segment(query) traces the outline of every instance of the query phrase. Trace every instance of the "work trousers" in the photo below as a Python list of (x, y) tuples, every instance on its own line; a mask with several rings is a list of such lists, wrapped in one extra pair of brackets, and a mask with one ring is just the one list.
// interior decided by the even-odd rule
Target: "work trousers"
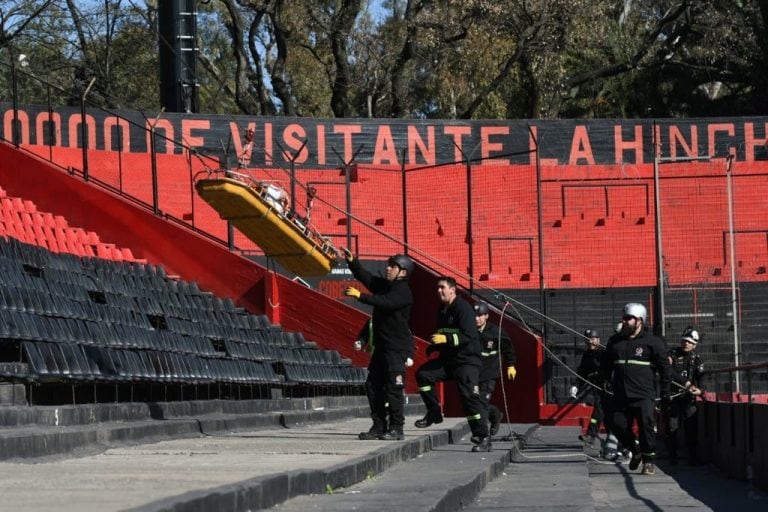
[(453, 380), (457, 383), (461, 402), (473, 436), (483, 438), (488, 436), (487, 414), (482, 402), (478, 382), (479, 366), (469, 365), (446, 365), (439, 359), (431, 359), (420, 367), (416, 376), (420, 394), (428, 411), (434, 414), (440, 413), (440, 404), (435, 393), (434, 386), (437, 382), (449, 380)]

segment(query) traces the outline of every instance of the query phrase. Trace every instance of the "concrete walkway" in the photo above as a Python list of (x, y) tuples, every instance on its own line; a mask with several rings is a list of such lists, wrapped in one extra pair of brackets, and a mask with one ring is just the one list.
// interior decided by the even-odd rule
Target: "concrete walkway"
[(476, 512), (497, 510), (570, 511), (668, 511), (683, 510), (756, 512), (768, 509), (764, 495), (750, 490), (745, 483), (722, 479), (712, 467), (667, 467), (660, 461), (656, 475), (648, 477), (629, 471), (625, 465), (609, 463), (597, 459), (576, 440), (577, 428), (516, 425), (501, 428), (504, 435), (510, 427), (525, 440), (496, 441), (492, 453), (471, 453), (466, 420), (449, 417), (444, 423), (422, 430), (411, 427), (418, 416), (407, 417), (406, 441), (358, 441), (357, 433), (369, 428), (369, 419), (355, 418), (326, 423), (233, 432), (110, 449), (96, 455), (31, 463), (0, 462), (0, 511), (32, 511), (231, 511), (275, 507), (289, 512), (295, 510), (467, 510)]
[(569, 511), (600, 512), (619, 511), (623, 512), (718, 511), (761, 512), (768, 509), (768, 502), (763, 495), (750, 490), (745, 482), (738, 482), (722, 478), (713, 466), (694, 467), (684, 466), (667, 467), (664, 460), (658, 461), (655, 475), (649, 476), (640, 474), (639, 470), (629, 472), (628, 465), (609, 462), (598, 458), (598, 450), (583, 446), (577, 439), (579, 428), (561, 427), (540, 427), (528, 433), (524, 449), (514, 457), (514, 461), (501, 476), (489, 484), (472, 506), (465, 509), (472, 512), (504, 511)]
[[(403, 449), (420, 441), (420, 446), (409, 448), (414, 457), (438, 442), (424, 431), (413, 428), (406, 429), (407, 440), (402, 442), (372, 441), (359, 441), (356, 434), (370, 427), (370, 419), (355, 418), (336, 423), (231, 433), (225, 435), (203, 436), (107, 450), (97, 455), (38, 463), (0, 463), (0, 510), (17, 511), (109, 511), (129, 509), (194, 491), (203, 491), (265, 476), (300, 470), (327, 470), (363, 457), (390, 456), (392, 464), (398, 462), (402, 454), (389, 452), (396, 447)], [(442, 444), (449, 443), (447, 433), (451, 427), (466, 425), (466, 420), (452, 418), (427, 430), (445, 435)], [(419, 417), (408, 417), (409, 426)], [(376, 474), (375, 464), (371, 474)]]

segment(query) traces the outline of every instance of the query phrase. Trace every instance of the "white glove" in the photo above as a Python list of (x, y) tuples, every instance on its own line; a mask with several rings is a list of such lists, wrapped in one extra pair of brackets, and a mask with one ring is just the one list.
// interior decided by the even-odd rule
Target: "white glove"
[(354, 344), (354, 348), (357, 352), (358, 351), (362, 350), (362, 342), (359, 340), (355, 340)]
[(570, 397), (572, 398), (576, 398), (578, 393), (578, 387), (576, 386), (572, 386), (570, 389)]
[(409, 367), (413, 366), (414, 362), (413, 362), (412, 358), (408, 357), (405, 362), (405, 366), (408, 367)]

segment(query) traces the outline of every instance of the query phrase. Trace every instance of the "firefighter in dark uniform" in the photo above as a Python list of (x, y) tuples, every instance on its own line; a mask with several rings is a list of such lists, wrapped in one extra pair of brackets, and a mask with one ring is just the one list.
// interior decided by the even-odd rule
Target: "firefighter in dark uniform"
[(409, 323), (413, 297), (407, 281), (414, 269), (413, 261), (406, 255), (398, 254), (388, 258), (385, 277), (374, 276), (360, 264), (348, 249), (344, 249), (344, 256), (352, 273), (372, 294), (364, 294), (354, 287), (348, 287), (344, 294), (373, 307), (369, 331), (371, 356), (365, 386), (373, 421), (370, 431), (358, 434), (360, 439), (402, 440), (404, 419), (404, 384), (406, 364), (413, 355), (414, 345)]
[(497, 407), (490, 402), (498, 379), (501, 374), (502, 358), (506, 367), (506, 375), (509, 380), (514, 380), (517, 373), (515, 366), (516, 358), (515, 350), (508, 335), (496, 325), (488, 322), (489, 314), (489, 305), (483, 302), (479, 302), (474, 305), (475, 319), (481, 345), (481, 360), (482, 364), (479, 379), (480, 396), (490, 425), (489, 435), (494, 436), (498, 433), (503, 414)]
[[(632, 452), (629, 468), (635, 471), (643, 462), (642, 473), (648, 475), (654, 474), (655, 442), (654, 421), (656, 391), (655, 380), (656, 372), (660, 377), (660, 392), (663, 404), (668, 404), (670, 399), (670, 367), (664, 341), (647, 331), (647, 311), (644, 305), (637, 303), (627, 303), (623, 309), (621, 330), (611, 337), (604, 352), (600, 367), (602, 381), (610, 383), (611, 393), (609, 422), (610, 428), (623, 446), (629, 448)], [(633, 434), (633, 425), (636, 421), (639, 433), (639, 439)]]
[(481, 400), (478, 382), (481, 363), (481, 349), (472, 306), (457, 295), (456, 282), (452, 277), (440, 276), (437, 288), (442, 305), (438, 313), (437, 330), (431, 337), (432, 344), (427, 350), (428, 352), (439, 351), (439, 358), (429, 360), (418, 369), (416, 376), (421, 396), (427, 409), (426, 415), (415, 423), (416, 428), (425, 428), (443, 421), (439, 402), (434, 391), (434, 386), (437, 382), (451, 379), (457, 382), (460, 397), (472, 434), (473, 452), (491, 451), (491, 439), (489, 435), (486, 414)]
[(605, 347), (601, 346), (599, 332), (594, 329), (586, 329), (583, 334), (586, 339), (586, 346), (577, 369), (577, 373), (583, 380), (579, 386), (575, 386), (571, 393), (574, 398), (578, 398), (593, 406), (590, 422), (585, 434), (580, 434), (578, 439), (592, 446), (598, 435), (600, 426), (604, 419), (602, 384), (600, 372), (600, 365)]
[(666, 411), (667, 421), (667, 447), (671, 464), (677, 464), (677, 438), (681, 426), (683, 428), (686, 447), (688, 452), (689, 464), (694, 465), (698, 463), (696, 452), (698, 441), (698, 419), (696, 401), (696, 397), (701, 395), (700, 380), (704, 370), (701, 358), (695, 351), (699, 342), (699, 332), (689, 326), (682, 334), (681, 346), (670, 351), (669, 356), (672, 380), (685, 389), (682, 393), (673, 398)]

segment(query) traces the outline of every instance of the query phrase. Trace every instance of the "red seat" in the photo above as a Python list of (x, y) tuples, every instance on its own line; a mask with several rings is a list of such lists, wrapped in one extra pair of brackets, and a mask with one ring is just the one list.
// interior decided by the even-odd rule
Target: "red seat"
[(99, 244), (100, 242), (99, 235), (95, 232), (91, 231), (87, 231), (86, 234), (87, 239), (87, 243), (94, 246)]
[(99, 258), (108, 259), (112, 259), (112, 250), (113, 244), (99, 243), (96, 247), (96, 254)]
[(66, 228), (68, 227), (68, 223), (66, 219), (60, 215), (55, 215), (54, 217), (55, 225), (60, 228)]
[(135, 261), (136, 259), (133, 254), (131, 249), (129, 248), (121, 248), (121, 251), (123, 259), (127, 261)]

